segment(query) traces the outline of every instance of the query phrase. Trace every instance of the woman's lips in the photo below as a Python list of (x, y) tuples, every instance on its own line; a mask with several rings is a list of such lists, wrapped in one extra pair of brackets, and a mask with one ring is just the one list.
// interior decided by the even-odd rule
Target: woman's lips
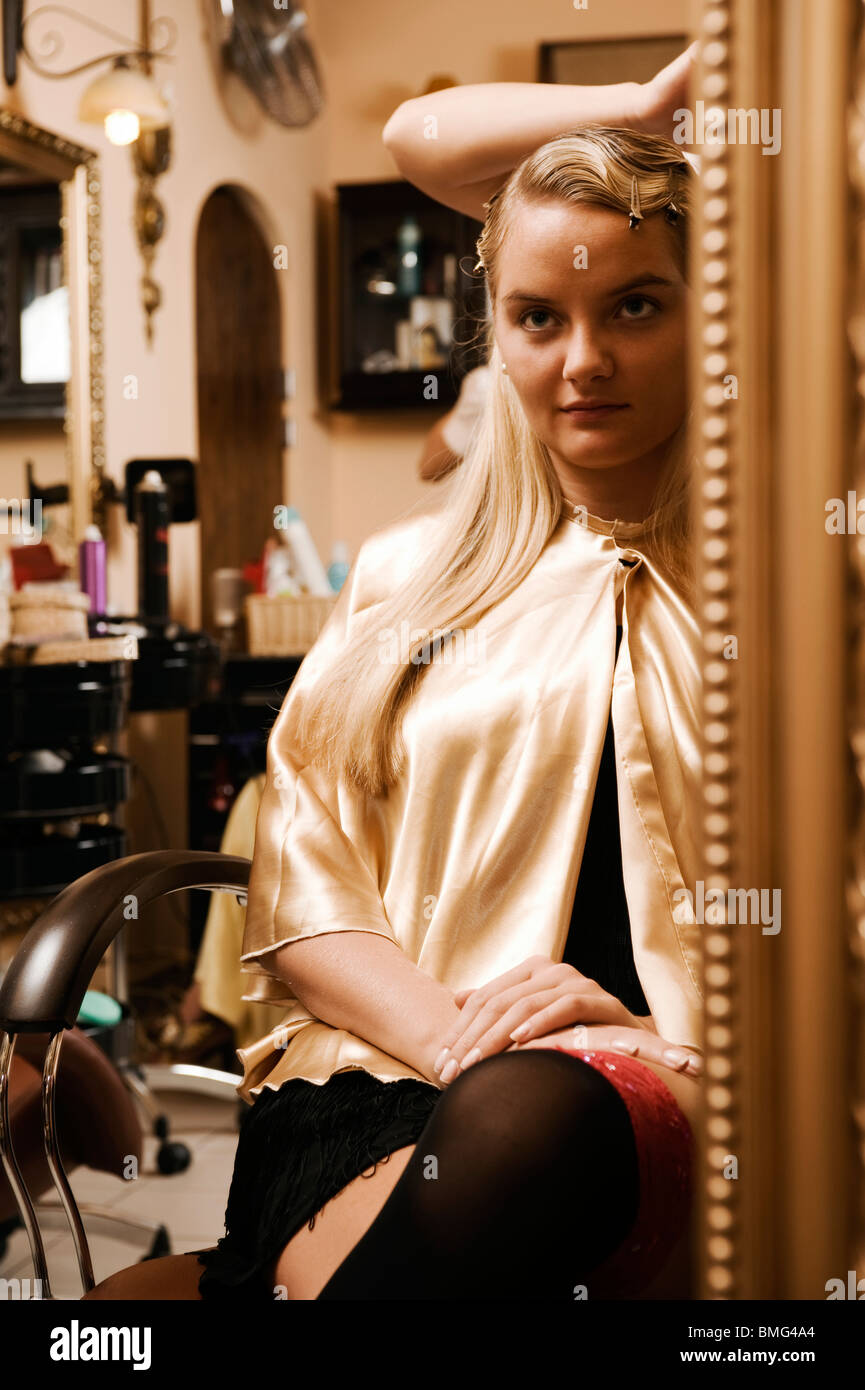
[(605, 419), (617, 411), (628, 408), (626, 404), (612, 404), (591, 408), (574, 408), (564, 409), (563, 412), (578, 422), (585, 423)]

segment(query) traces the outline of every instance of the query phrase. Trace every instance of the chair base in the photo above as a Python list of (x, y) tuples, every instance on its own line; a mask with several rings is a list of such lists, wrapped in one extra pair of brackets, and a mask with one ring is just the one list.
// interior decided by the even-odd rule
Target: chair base
[[(171, 1255), (171, 1242), (167, 1227), (159, 1222), (134, 1219), (116, 1212), (111, 1209), (89, 1204), (79, 1204), (79, 1211), (85, 1220), (86, 1233), (89, 1240), (93, 1235), (104, 1235), (145, 1249), (144, 1260), (153, 1260)], [(62, 1205), (54, 1202), (38, 1202), (35, 1207), (42, 1230), (59, 1229), (68, 1230), (68, 1219)]]
[(139, 1069), (143, 1073), (146, 1087), (151, 1091), (178, 1091), (223, 1099), (233, 1103), (238, 1100), (237, 1089), (243, 1077), (238, 1074), (187, 1063), (161, 1064), (143, 1064)]

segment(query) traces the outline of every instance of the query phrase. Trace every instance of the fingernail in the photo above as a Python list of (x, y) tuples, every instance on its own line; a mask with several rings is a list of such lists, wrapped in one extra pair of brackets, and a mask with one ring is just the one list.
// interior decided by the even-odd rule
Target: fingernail
[(434, 1072), (437, 1073), (441, 1070), (448, 1055), (449, 1051), (449, 1047), (443, 1047), (441, 1051), (438, 1055), (434, 1063)]
[(610, 1045), (614, 1050), (626, 1053), (632, 1056), (636, 1054), (638, 1050), (638, 1046), (622, 1038), (613, 1040)]
[(474, 1047), (463, 1060), (462, 1065), (463, 1071), (481, 1059), (482, 1054), (479, 1047)]
[(459, 1063), (452, 1057), (443, 1068), (440, 1078), (443, 1083), (448, 1084), (459, 1073), (460, 1069)]
[(676, 1070), (682, 1070), (687, 1066), (690, 1059), (687, 1054), (683, 1054), (673, 1049), (666, 1049), (662, 1054), (663, 1060)]
[(702, 1074), (703, 1068), (702, 1058), (692, 1056), (688, 1058), (687, 1069), (696, 1075)]
[(522, 1037), (530, 1030), (530, 1024), (528, 1021), (521, 1024), (512, 1031), (509, 1036), (513, 1039), (518, 1041)]

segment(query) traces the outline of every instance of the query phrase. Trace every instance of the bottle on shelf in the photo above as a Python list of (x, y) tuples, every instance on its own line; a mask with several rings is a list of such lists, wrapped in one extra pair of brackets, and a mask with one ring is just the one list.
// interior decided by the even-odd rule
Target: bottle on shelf
[(291, 554), (293, 574), (308, 594), (321, 597), (332, 597), (333, 591), (313, 540), (297, 508), (288, 506), (285, 513), (286, 526), (282, 528)]
[(420, 259), (421, 231), (416, 219), (412, 214), (407, 214), (403, 219), (398, 229), (397, 240), (399, 256), (398, 287), (400, 293), (407, 296), (419, 294), (421, 287), (421, 266)]
[(89, 612), (100, 615), (106, 613), (106, 544), (97, 526), (89, 523), (85, 529), (83, 538), (79, 546), (79, 577), (81, 590), (89, 596), (90, 601)]
[(327, 573), (329, 582), (334, 592), (339, 592), (348, 575), (350, 567), (349, 551), (346, 543), (342, 541), (334, 541), (332, 548), (331, 561)]

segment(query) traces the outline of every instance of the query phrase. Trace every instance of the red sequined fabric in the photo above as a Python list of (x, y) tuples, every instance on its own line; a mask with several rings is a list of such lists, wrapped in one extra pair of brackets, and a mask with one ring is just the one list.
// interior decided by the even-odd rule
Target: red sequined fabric
[(612, 1299), (637, 1297), (660, 1271), (688, 1223), (693, 1200), (696, 1147), (690, 1124), (670, 1090), (653, 1070), (627, 1054), (556, 1047), (592, 1065), (618, 1090), (628, 1110), (637, 1149), (640, 1191), (637, 1220), (622, 1244), (599, 1266), (592, 1271), (587, 1285), (589, 1297)]

